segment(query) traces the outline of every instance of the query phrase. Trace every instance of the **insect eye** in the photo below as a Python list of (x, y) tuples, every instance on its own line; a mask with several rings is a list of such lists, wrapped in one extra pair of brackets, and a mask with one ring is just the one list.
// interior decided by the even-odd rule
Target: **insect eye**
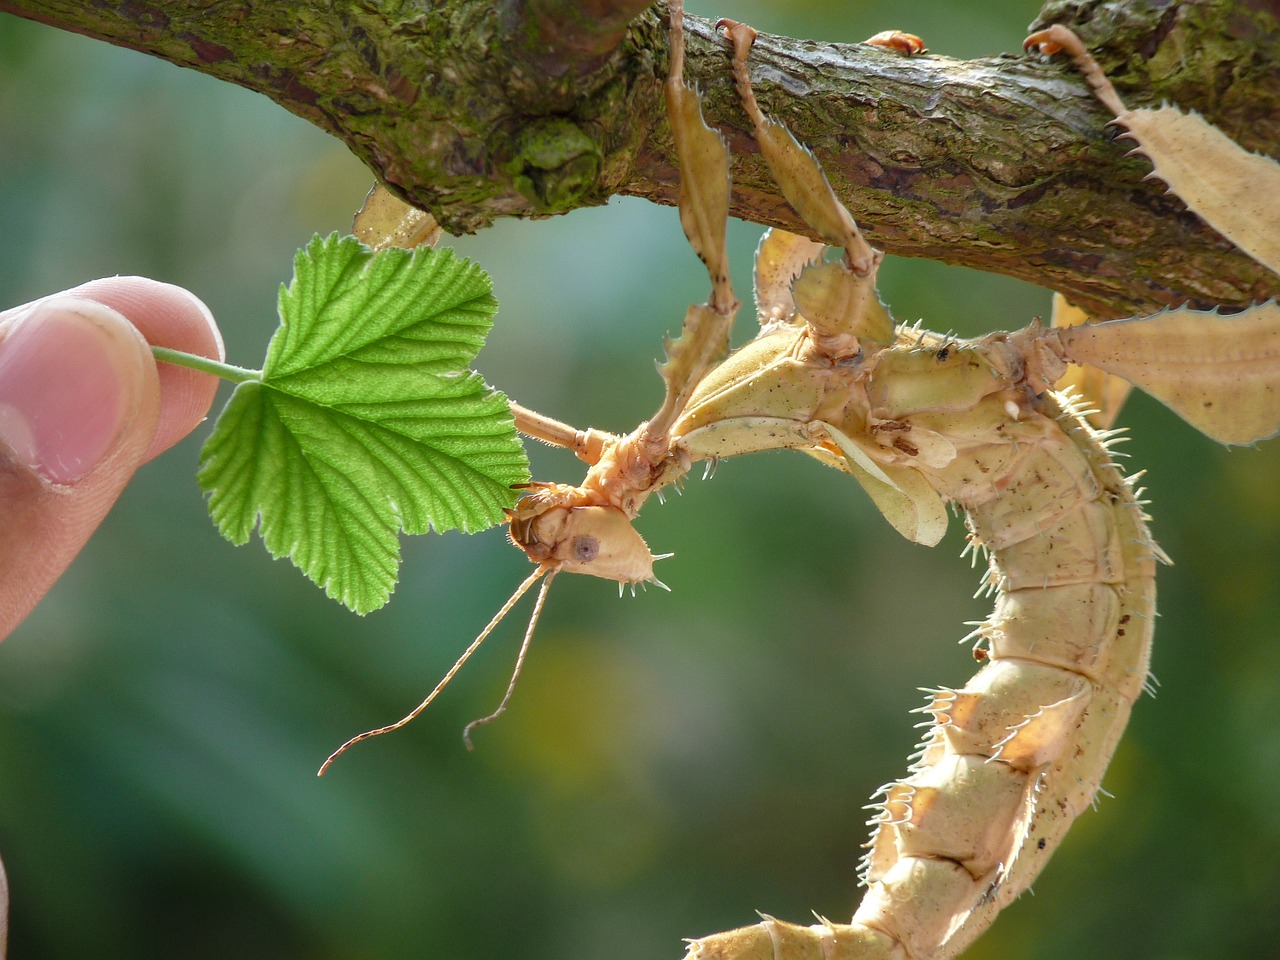
[(583, 535), (575, 538), (571, 545), (571, 551), (575, 561), (581, 563), (590, 563), (598, 557), (600, 552), (600, 545), (598, 539), (594, 537)]

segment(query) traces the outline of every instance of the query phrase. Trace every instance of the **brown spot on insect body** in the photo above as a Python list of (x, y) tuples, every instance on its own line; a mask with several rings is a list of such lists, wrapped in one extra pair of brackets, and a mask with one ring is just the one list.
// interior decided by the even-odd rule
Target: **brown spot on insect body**
[(884, 420), (871, 425), (870, 429), (873, 434), (901, 432), (909, 432), (911, 428), (910, 424), (900, 420)]

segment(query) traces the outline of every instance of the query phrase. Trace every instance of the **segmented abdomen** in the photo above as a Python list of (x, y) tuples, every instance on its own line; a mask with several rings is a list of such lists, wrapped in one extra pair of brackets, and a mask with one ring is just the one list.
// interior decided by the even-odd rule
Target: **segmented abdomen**
[[(1158, 554), (1131, 484), (1117, 471), (1100, 436), (1051, 396), (1045, 396), (1038, 412), (1022, 409), (1004, 421), (990, 416), (993, 396), (973, 410), (967, 435), (964, 414), (949, 413), (947, 436), (958, 452), (947, 467), (927, 473), (939, 491), (966, 509), (972, 541), (990, 552), (987, 584), (996, 597), (995, 610), (979, 628), (976, 655), (987, 663), (962, 689), (936, 691), (924, 709), (934, 717), (907, 778), (884, 788), (863, 873), (868, 890), (851, 923), (801, 927), (773, 920), (692, 943), (690, 958), (772, 957), (778, 960), (954, 957), (988, 926), (997, 912), (1030, 885), (1075, 817), (1092, 803), (1131, 707), (1145, 685), (1154, 610), (1154, 568)], [(935, 427), (908, 416), (909, 427)]]

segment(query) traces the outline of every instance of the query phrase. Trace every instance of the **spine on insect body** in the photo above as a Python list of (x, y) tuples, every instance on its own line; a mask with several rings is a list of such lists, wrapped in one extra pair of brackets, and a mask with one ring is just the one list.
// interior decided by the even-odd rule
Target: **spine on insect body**
[(935, 690), (922, 710), (932, 718), (908, 775), (879, 792), (862, 877), (868, 891), (849, 924), (823, 922), (806, 928), (772, 920), (691, 943), (690, 960), (851, 960), (891, 958), (944, 960), (957, 955), (1036, 877), (1075, 817), (1091, 804), (1133, 704), (1145, 685), (1154, 610), (1154, 568), (1159, 555), (1132, 485), (1116, 468), (1104, 442), (1069, 403), (1049, 393), (1032, 401), (1022, 385), (1009, 380), (984, 396), (944, 404), (911, 389), (911, 371), (924, 363), (955, 365), (952, 396), (961, 397), (964, 383), (1000, 385), (990, 372), (989, 352), (977, 345), (889, 351), (850, 393), (863, 397), (845, 412), (840, 429), (863, 432), (863, 449), (882, 449), (886, 469), (893, 460), (920, 472), (938, 494), (965, 509), (972, 547), (990, 556), (985, 582), (996, 607), (978, 629), (975, 656), (985, 664), (963, 688)]

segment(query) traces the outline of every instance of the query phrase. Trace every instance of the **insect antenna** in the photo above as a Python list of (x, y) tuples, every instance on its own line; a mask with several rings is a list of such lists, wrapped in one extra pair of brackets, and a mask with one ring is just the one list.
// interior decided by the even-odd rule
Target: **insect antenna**
[[(555, 564), (542, 564), (522, 582), (489, 623), (461, 655), (425, 699), (409, 713), (394, 723), (358, 734), (344, 743), (327, 758), (317, 772), (317, 776), (322, 776), (336, 759), (354, 745), (364, 740), (400, 729), (421, 714), (445, 688), (482, 643), (537, 580), (546, 575), (517, 663), (516, 671), (517, 676), (548, 587), (558, 569)], [(505, 707), (510, 694), (510, 689), (496, 713), (480, 722), (488, 722), (500, 714)], [(467, 735), (475, 723), (467, 725), (464, 735), (469, 750), (471, 745)]]
[[(469, 722), (463, 730), (463, 740), (469, 752), (475, 749), (470, 735), (474, 728), (494, 721), (505, 712), (520, 674), (550, 586), (558, 569), (551, 568), (541, 586), (524, 636), (508, 686), (498, 706), (490, 715)], [(520, 595), (535, 578), (531, 577), (522, 587), (512, 602)]]

